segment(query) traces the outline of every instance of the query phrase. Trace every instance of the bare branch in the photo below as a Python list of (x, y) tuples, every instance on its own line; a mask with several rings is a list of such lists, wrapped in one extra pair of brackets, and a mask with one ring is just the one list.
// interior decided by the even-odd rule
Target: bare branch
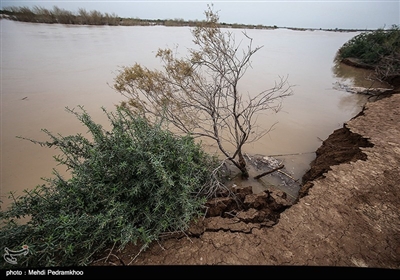
[[(242, 174), (247, 174), (246, 163), (242, 155), (242, 149), (245, 144), (259, 139), (269, 132), (273, 127), (261, 130), (257, 124), (257, 115), (264, 111), (279, 112), (281, 105), (282, 99), (292, 94), (291, 87), (285, 78), (280, 77), (273, 87), (254, 94), (243, 95), (239, 92), (238, 87), (239, 82), (251, 65), (251, 57), (263, 47), (253, 47), (253, 40), (244, 32), (244, 37), (238, 44), (233, 33), (221, 30), (218, 25), (218, 14), (210, 9), (206, 13), (207, 20), (192, 30), (193, 41), (197, 48), (189, 50), (189, 57), (181, 58), (176, 57), (177, 52), (170, 49), (159, 50), (157, 54), (163, 63), (164, 71), (149, 70), (136, 64), (132, 67), (127, 67), (123, 69), (115, 80), (114, 88), (130, 99), (127, 104), (131, 106), (139, 113), (146, 116), (150, 120), (156, 117), (164, 117), (174, 129), (184, 133), (189, 133), (195, 137), (206, 137), (215, 141), (222, 153), (236, 166), (241, 170)], [(247, 48), (239, 49), (246, 40), (248, 44)]]
[(272, 173), (279, 170), (280, 168), (281, 170), (284, 166), (285, 165), (282, 165), (278, 166), (278, 167), (271, 170), (258, 175), (253, 178), (256, 179), (260, 179), (262, 177)]

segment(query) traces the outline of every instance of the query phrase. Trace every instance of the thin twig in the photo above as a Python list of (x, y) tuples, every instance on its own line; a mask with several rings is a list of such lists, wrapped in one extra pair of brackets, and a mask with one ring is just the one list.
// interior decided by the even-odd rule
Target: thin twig
[(144, 244), (140, 249), (139, 251), (132, 259), (128, 264), (128, 266), (131, 265), (131, 264), (139, 255), (147, 246), (147, 244)]
[(158, 239), (157, 241), (158, 245), (162, 248), (161, 249), (165, 251), (165, 249), (161, 244)]
[[(274, 157), (285, 156), (300, 155), (307, 154), (316, 153), (314, 152), (298, 152), (300, 153), (295, 153), (281, 154), (273, 155), (269, 155), (269, 157)], [(324, 140), (320, 139), (318, 139), (322, 141)]]
[(232, 217), (236, 217), (236, 214), (233, 214), (231, 213), (232, 211), (228, 212), (225, 212), (225, 214), (228, 214), (232, 216)]
[(284, 166), (282, 163), (281, 165), (276, 168), (275, 168), (271, 170), (258, 175), (254, 177), (254, 179), (258, 179), (264, 176), (279, 170), (280, 168), (281, 170)]
[(185, 233), (187, 232), (182, 231), (183, 234), (188, 238), (191, 243), (193, 243), (193, 242), (190, 237)]
[[(120, 261), (120, 262), (124, 267), (125, 265), (125, 264), (122, 259), (117, 256), (118, 255), (112, 254), (110, 254)], [(117, 265), (113, 263), (113, 262), (109, 262), (111, 263), (115, 265)]]
[(107, 262), (110, 256), (111, 255), (116, 243), (115, 241), (113, 245), (113, 246), (110, 251), (110, 252), (106, 258), (104, 262)]
[(204, 220), (207, 214), (209, 207), (205, 207), (206, 209), (205, 214), (204, 212), (203, 220)]
[(298, 182), (298, 179), (296, 179), (290, 175), (285, 172), (284, 172), (280, 170), (278, 170), (278, 172), (288, 177), (293, 180), (293, 181)]

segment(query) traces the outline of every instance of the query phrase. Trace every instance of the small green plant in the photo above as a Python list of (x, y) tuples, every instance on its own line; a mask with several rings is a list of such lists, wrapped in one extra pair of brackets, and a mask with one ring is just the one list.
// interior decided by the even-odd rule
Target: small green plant
[[(151, 125), (144, 119), (135, 115), (129, 110), (118, 107), (115, 112), (109, 113), (103, 108), (111, 124), (111, 130), (107, 131), (99, 124), (94, 122), (83, 107), (79, 107), (81, 112), (67, 108), (68, 112), (73, 113), (88, 129), (90, 139), (81, 134), (67, 136), (55, 135), (47, 130), (43, 130), (52, 140), (44, 142), (27, 139), (42, 146), (58, 148), (62, 152), (60, 156), (55, 156), (55, 160), (69, 169), (72, 177), (66, 180), (54, 169), (55, 178), (45, 179), (46, 183), (31, 190), (26, 190), (24, 195), (19, 197), (12, 196), (13, 202), (7, 210), (1, 212), (2, 226), (0, 230), (0, 241), (3, 253), (6, 247), (12, 250), (25, 245), (29, 245), (29, 255), (20, 257), (17, 267), (89, 265), (96, 253), (105, 248), (117, 245), (122, 249), (129, 242), (143, 244), (142, 250), (163, 233), (186, 230), (190, 221), (201, 215), (204, 211), (203, 206), (208, 196), (220, 186), (214, 175), (218, 163), (217, 159), (204, 152), (199, 144), (189, 135), (179, 137), (163, 129), (161, 120)], [(18, 218), (29, 217), (28, 222), (18, 224)], [(7, 267), (7, 263), (1, 262)]]

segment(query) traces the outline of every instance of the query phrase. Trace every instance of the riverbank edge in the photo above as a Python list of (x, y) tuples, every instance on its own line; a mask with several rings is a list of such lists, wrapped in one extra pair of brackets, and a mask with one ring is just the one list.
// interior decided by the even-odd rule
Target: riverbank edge
[[(356, 160), (331, 166), (331, 170), (312, 180), (313, 186), (309, 188), (308, 193), (281, 213), (278, 223), (271, 227), (253, 227), (249, 232), (239, 231), (235, 219), (218, 219), (219, 226), (223, 222), (231, 226), (224, 228), (217, 226), (213, 231), (207, 231), (196, 237), (166, 240), (161, 242), (164, 249), (160, 249), (160, 245), (155, 244), (138, 256), (134, 263), (136, 265), (163, 264), (194, 264), (265, 265), (274, 266), (289, 265), (337, 267), (362, 267), (396, 269), (400, 269), (400, 236), (398, 232), (400, 226), (398, 209), (400, 209), (400, 191), (398, 183), (400, 182), (400, 141), (398, 137), (400, 131), (397, 124), (400, 120), (400, 95), (398, 91), (388, 97), (367, 103), (361, 113), (345, 123), (342, 136), (350, 135), (356, 138), (365, 138), (371, 143), (368, 148), (357, 147), (366, 155), (366, 159)], [(120, 255), (121, 259), (128, 256), (128, 251)]]
[[(314, 185), (313, 181), (321, 178), (325, 178), (325, 174), (333, 168), (330, 167), (345, 163), (354, 162), (358, 160), (367, 160), (367, 155), (363, 153), (362, 148), (373, 147), (374, 145), (369, 139), (362, 135), (355, 133), (349, 128), (348, 123), (357, 118), (364, 115), (368, 104), (375, 101), (390, 97), (395, 94), (400, 94), (400, 76), (392, 76), (386, 81), (393, 89), (374, 96), (372, 101), (368, 100), (359, 113), (348, 121), (344, 123), (342, 127), (333, 131), (316, 151), (316, 158), (310, 163), (310, 167), (302, 177), (302, 182), (296, 202), (303, 197), (307, 195), (310, 188)], [(365, 64), (353, 58), (352, 58), (342, 60), (343, 63), (356, 68), (373, 69), (372, 65)]]

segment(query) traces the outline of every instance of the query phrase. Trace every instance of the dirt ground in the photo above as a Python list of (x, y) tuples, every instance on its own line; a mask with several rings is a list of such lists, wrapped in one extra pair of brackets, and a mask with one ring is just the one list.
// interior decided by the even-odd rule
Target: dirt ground
[(167, 236), (139, 254), (140, 246), (127, 246), (123, 252), (109, 250), (92, 266), (204, 265), (235, 265), (279, 267), (339, 267), (350, 268), (365, 267), (400, 272), (400, 94), (393, 94), (388, 97), (368, 103), (359, 115), (346, 123), (323, 142), (309, 172), (304, 175), (299, 199), (290, 204), (283, 192), (265, 192), (253, 194), (250, 187), (232, 189), (237, 193), (238, 201), (221, 196), (208, 203), (209, 209), (207, 217), (193, 225), (185, 234)]

